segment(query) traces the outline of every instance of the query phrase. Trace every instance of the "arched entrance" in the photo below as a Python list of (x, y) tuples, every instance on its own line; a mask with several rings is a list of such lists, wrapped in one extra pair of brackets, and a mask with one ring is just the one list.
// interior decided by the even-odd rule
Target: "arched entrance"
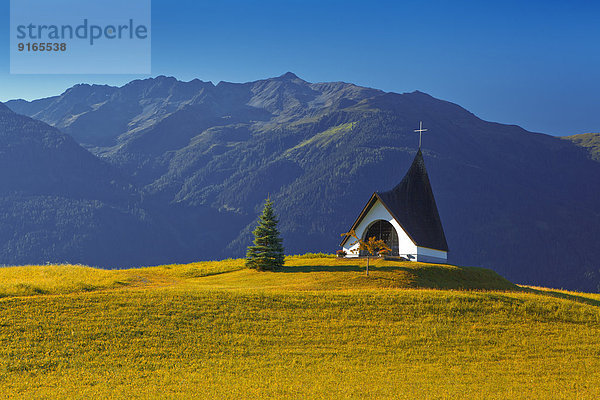
[(368, 228), (363, 236), (363, 240), (366, 240), (371, 237), (374, 237), (378, 240), (383, 240), (392, 251), (389, 255), (398, 256), (399, 252), (399, 241), (397, 233), (395, 229), (391, 223), (387, 221), (383, 220), (377, 220)]

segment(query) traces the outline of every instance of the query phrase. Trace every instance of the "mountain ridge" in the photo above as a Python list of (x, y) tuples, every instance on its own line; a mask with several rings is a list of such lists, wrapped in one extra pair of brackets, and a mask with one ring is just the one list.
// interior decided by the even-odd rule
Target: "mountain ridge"
[[(596, 262), (600, 254), (589, 237), (600, 235), (600, 169), (579, 146), (548, 135), (528, 132), (517, 126), (484, 121), (460, 106), (419, 92), (396, 94), (339, 82), (309, 83), (291, 73), (279, 77), (244, 83), (181, 82), (165, 77), (134, 81), (114, 90), (106, 103), (92, 104), (103, 91), (75, 99), (72, 94), (48, 101), (46, 115), (81, 144), (128, 176), (147, 200), (157, 204), (168, 220), (171, 207), (179, 207), (183, 214), (197, 215), (195, 209), (214, 210), (213, 218), (233, 221), (230, 226), (215, 222), (223, 229), (220, 248), (206, 257), (241, 256), (250, 239), (253, 223), (266, 195), (274, 198), (288, 252), (335, 251), (340, 233), (345, 232), (372, 192), (392, 189), (404, 175), (416, 151), (418, 139), (413, 131), (421, 120), (428, 130), (423, 137), (423, 152), (450, 249), (451, 262), (492, 268), (513, 281), (598, 291), (600, 272)], [(216, 229), (212, 218), (203, 223), (208, 231)], [(75, 115), (64, 112), (75, 108), (88, 110)], [(7, 102), (24, 112), (28, 105)], [(193, 232), (203, 231), (202, 227), (186, 227)], [(84, 120), (95, 121), (91, 130)]]

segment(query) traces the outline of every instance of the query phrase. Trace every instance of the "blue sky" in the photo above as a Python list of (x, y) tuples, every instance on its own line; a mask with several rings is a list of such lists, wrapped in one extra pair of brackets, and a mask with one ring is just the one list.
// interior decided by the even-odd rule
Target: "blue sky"
[[(280, 75), (290, 70), (309, 82), (344, 81), (396, 92), (420, 90), (439, 98), (458, 103), (483, 119), (522, 126), (528, 130), (559, 135), (600, 131), (600, 2), (586, 1), (470, 1), (253, 1), (177, 1), (153, 0), (152, 5), (152, 76), (169, 75), (185, 80), (245, 82)], [(143, 75), (9, 75), (9, 0), (0, 0), (0, 43), (4, 48), (0, 53), (0, 101), (16, 98), (32, 99), (58, 94), (74, 84), (83, 82), (121, 85), (131, 80), (148, 77)]]

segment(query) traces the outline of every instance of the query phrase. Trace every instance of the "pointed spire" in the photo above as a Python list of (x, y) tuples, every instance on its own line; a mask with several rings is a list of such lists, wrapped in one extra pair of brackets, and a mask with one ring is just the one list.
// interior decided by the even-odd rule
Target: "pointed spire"
[(421, 150), (419, 149), (408, 171), (400, 183), (390, 191), (377, 193), (379, 197), (407, 233), (418, 246), (447, 251), (448, 247), (445, 235), (427, 172)]

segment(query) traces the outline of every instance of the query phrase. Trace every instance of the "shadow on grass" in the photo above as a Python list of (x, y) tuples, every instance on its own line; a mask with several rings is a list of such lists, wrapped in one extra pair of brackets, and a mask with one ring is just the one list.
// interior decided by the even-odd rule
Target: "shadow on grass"
[[(276, 272), (290, 273), (294, 273), (327, 272), (366, 272), (366, 266), (353, 265), (349, 265), (331, 266), (323, 265), (325, 266), (285, 266)], [(407, 271), (412, 270), (408, 268), (404, 267), (386, 266), (370, 266), (370, 271), (394, 271), (403, 270)]]
[[(399, 287), (437, 289), (462, 290), (485, 290), (520, 291), (519, 287), (508, 281), (491, 270), (479, 268), (466, 268), (462, 267), (452, 268), (445, 268), (434, 264), (430, 266), (420, 265), (416, 267), (401, 265), (370, 266), (374, 281), (384, 279), (378, 272), (392, 272), (386, 277), (398, 281)], [(285, 273), (340, 272), (355, 272), (366, 273), (366, 265), (351, 264), (349, 265), (309, 265), (284, 267), (280, 272)]]
[(550, 289), (548, 290), (544, 290), (536, 289), (528, 287), (521, 287), (522, 291), (528, 293), (548, 296), (572, 301), (582, 303), (593, 306), (600, 307), (600, 300), (593, 299), (582, 296), (554, 291)]
[[(457, 270), (442, 270), (433, 265), (431, 267), (423, 266), (419, 268), (412, 268), (400, 265), (396, 266), (385, 266), (371, 265), (370, 272), (383, 271), (401, 271), (411, 274), (414, 278), (414, 287), (441, 289), (478, 290), (498, 290), (543, 295), (599, 307), (600, 301), (575, 294), (564, 293), (550, 289), (545, 290), (516, 285), (491, 270), (473, 267), (461, 267)], [(365, 265), (354, 265), (320, 265), (286, 266), (276, 272), (283, 273), (339, 272), (366, 272)], [(477, 276), (480, 270), (484, 275)]]

